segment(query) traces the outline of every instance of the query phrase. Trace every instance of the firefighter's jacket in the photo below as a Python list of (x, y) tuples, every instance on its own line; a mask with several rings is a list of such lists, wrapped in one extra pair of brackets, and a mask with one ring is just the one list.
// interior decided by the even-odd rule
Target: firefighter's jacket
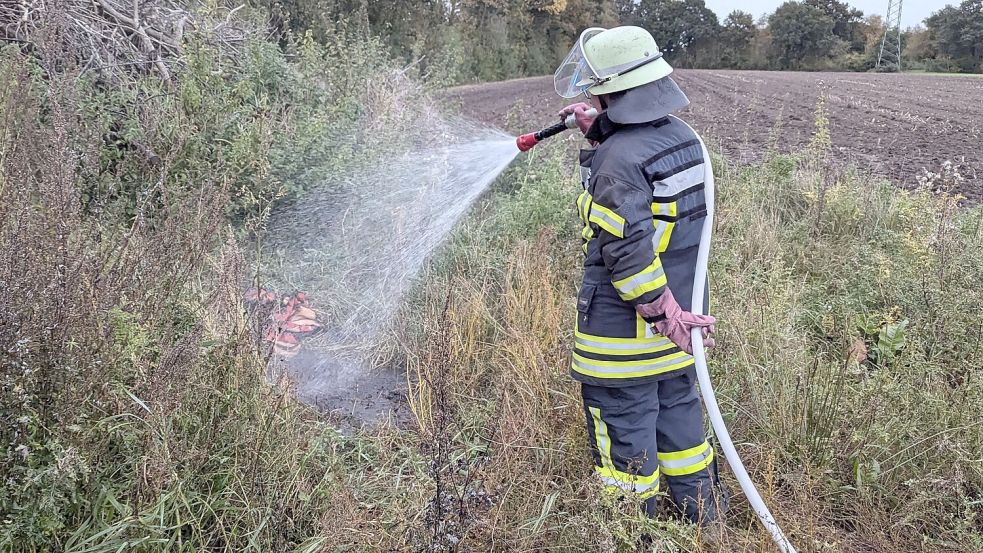
[(682, 309), (690, 310), (698, 246), (706, 213), (704, 174), (712, 169), (699, 136), (687, 125), (673, 115), (641, 124), (622, 125), (613, 122), (602, 112), (585, 136), (598, 143), (595, 149), (581, 151), (580, 161), (583, 190), (577, 203), (584, 226), (582, 233), (586, 257), (583, 283), (578, 299), (572, 370), (573, 378), (592, 385), (619, 387), (671, 377), (694, 365), (693, 357), (676, 347), (669, 339), (653, 330), (636, 312), (634, 306), (654, 301), (669, 287)]

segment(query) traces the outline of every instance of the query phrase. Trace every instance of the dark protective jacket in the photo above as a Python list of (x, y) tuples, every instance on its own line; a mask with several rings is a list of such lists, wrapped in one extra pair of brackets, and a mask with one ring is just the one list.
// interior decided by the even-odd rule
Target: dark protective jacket
[(704, 174), (712, 169), (700, 137), (681, 120), (671, 115), (654, 121), (625, 125), (615, 123), (601, 112), (585, 137), (598, 143), (595, 149), (581, 151), (580, 164), (584, 190), (578, 199), (578, 209), (584, 224), (583, 232), (585, 258), (583, 285), (578, 296), (578, 312), (571, 372), (576, 380), (598, 386), (621, 387), (667, 378), (694, 365), (693, 357), (656, 332), (637, 314), (634, 306), (655, 301), (668, 287), (682, 308), (690, 311), (697, 252), (706, 213)]

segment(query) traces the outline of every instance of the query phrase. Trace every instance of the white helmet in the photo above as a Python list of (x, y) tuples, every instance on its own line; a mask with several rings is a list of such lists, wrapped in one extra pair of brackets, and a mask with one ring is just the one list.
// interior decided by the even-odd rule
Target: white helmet
[(610, 29), (589, 28), (582, 32), (577, 42), (554, 74), (554, 82), (557, 93), (564, 98), (572, 98), (586, 91), (594, 95), (614, 93), (638, 87), (669, 76), (674, 69), (664, 59), (652, 35), (645, 29), (633, 26), (623, 26)]

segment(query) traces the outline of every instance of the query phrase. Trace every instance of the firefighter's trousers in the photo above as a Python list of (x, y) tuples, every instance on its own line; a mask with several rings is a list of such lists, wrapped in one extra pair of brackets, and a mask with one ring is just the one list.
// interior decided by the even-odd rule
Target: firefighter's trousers
[(713, 449), (705, 436), (702, 407), (697, 393), (695, 371), (691, 368), (665, 379), (627, 387), (603, 387), (581, 384), (588, 434), (597, 473), (610, 491), (635, 495), (644, 501), (644, 509), (650, 516), (655, 513), (660, 487), (660, 476), (665, 477), (673, 504), (691, 521), (705, 524), (718, 519), (718, 510), (726, 499), (720, 495)]

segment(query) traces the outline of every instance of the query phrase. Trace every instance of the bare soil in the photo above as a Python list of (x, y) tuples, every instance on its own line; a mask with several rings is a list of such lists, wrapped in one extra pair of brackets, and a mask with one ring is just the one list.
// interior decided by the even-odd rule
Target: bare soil
[[(692, 103), (680, 115), (721, 149), (731, 160), (744, 163), (756, 160), (772, 145), (785, 152), (805, 147), (814, 132), (816, 104), (821, 94), (826, 94), (834, 157), (843, 164), (852, 164), (890, 179), (902, 187), (914, 187), (923, 170), (937, 172), (945, 160), (956, 162), (965, 180), (957, 190), (975, 203), (983, 197), (983, 77), (907, 74), (768, 72), (760, 71), (678, 70), (673, 75)], [(462, 115), (506, 128), (509, 122), (522, 121), (529, 131), (553, 122), (557, 110), (567, 102), (554, 94), (551, 77), (538, 77), (452, 88), (445, 93), (445, 98), (460, 107)]]

